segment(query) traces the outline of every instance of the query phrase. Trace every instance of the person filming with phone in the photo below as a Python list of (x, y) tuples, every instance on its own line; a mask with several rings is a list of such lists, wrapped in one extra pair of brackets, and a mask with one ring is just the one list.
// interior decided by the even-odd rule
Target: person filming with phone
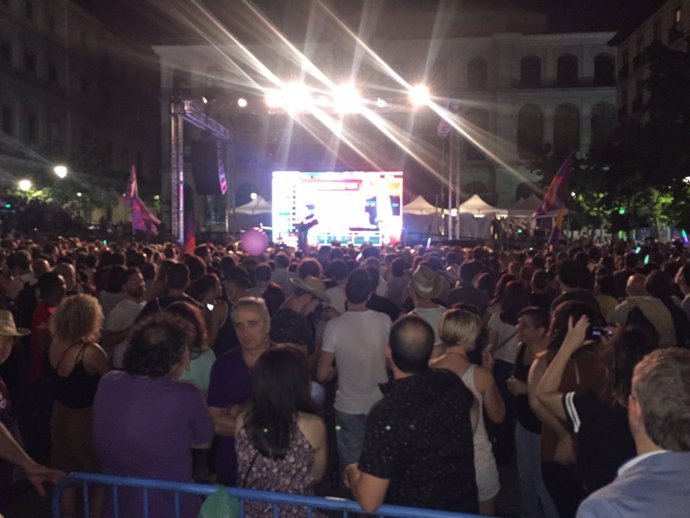
[[(543, 401), (537, 397), (538, 393), (537, 388), (547, 369), (557, 356), (563, 359), (562, 348), (569, 345), (572, 337), (568, 338), (570, 321), (577, 322), (585, 315), (589, 323), (599, 326), (602, 324), (600, 312), (591, 305), (580, 301), (572, 300), (560, 304), (555, 308), (547, 337), (548, 345), (547, 349), (537, 354), (528, 374), (528, 398), (530, 406), (535, 414), (542, 422), (540, 447), (542, 463), (542, 476), (547, 489), (557, 508), (560, 518), (573, 518), (579, 504), (586, 495), (585, 487), (578, 476), (577, 465), (577, 439), (574, 428), (569, 427), (566, 418), (551, 406), (544, 405)], [(600, 337), (590, 336), (587, 340), (581, 341), (577, 350), (567, 349), (571, 352), (564, 359), (558, 390), (565, 393), (573, 391), (588, 391), (600, 397), (608, 391), (607, 370), (600, 358), (604, 348)]]

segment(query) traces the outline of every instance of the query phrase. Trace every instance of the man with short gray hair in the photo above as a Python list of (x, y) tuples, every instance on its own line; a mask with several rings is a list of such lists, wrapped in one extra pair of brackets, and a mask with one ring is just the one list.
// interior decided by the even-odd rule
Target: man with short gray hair
[(581, 505), (577, 513), (577, 518), (606, 518), (615, 517), (638, 518), (679, 518), (688, 516), (690, 504), (690, 350), (673, 347), (660, 349), (649, 354), (636, 366), (633, 377), (631, 394), (628, 400), (628, 417), (631, 430), (636, 446), (637, 456), (619, 468), (618, 476), (612, 483), (589, 496)]

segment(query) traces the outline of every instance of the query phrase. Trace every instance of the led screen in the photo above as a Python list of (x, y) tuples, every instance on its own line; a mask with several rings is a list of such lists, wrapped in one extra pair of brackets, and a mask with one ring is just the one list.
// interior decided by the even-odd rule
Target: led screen
[(310, 245), (329, 244), (334, 240), (344, 243), (362, 244), (366, 242), (377, 245), (399, 243), (402, 230), (402, 206), (403, 172), (363, 172), (359, 171), (327, 172), (274, 171), (272, 187), (273, 240), (293, 246), (297, 245), (297, 227), (309, 225), (308, 240)]

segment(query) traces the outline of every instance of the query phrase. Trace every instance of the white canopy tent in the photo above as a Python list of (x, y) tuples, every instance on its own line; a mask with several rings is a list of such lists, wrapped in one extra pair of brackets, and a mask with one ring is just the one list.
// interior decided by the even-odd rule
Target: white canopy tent
[(253, 215), (271, 213), (272, 211), (272, 207), (270, 202), (266, 200), (261, 196), (257, 194), (257, 197), (253, 200), (248, 203), (235, 208), (235, 212), (241, 214)]
[(424, 216), (437, 214), (440, 210), (438, 208), (426, 201), (426, 199), (421, 196), (417, 196), (416, 198), (409, 203), (403, 206), (403, 214), (407, 215)]
[(474, 216), (484, 216), (488, 215), (503, 216), (508, 216), (508, 210), (492, 206), (487, 203), (479, 196), (475, 194), (459, 206), (458, 210), (460, 214), (471, 214)]

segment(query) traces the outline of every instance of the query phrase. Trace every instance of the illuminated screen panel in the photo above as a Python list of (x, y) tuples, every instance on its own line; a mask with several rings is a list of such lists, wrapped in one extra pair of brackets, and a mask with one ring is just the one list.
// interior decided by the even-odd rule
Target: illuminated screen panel
[(297, 244), (297, 225), (311, 224), (307, 239), (310, 245), (327, 244), (336, 239), (343, 243), (362, 244), (366, 242), (377, 245), (399, 243), (402, 230), (402, 208), (403, 172), (363, 172), (359, 171), (329, 172), (274, 171), (272, 187), (273, 240), (293, 246)]

